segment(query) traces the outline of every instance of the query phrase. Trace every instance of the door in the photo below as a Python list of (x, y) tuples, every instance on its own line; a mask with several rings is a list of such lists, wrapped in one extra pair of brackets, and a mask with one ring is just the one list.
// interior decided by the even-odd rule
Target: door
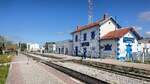
[(86, 59), (86, 57), (87, 49), (85, 48), (83, 48), (83, 54)]
[(59, 55), (61, 51), (61, 50), (59, 47)]
[(78, 56), (78, 47), (76, 45), (75, 50), (75, 55)]
[(127, 46), (126, 44), (126, 52), (127, 54), (126, 55), (128, 59), (132, 58), (132, 45), (128, 44)]
[(69, 55), (68, 54), (68, 48), (65, 49), (65, 54)]

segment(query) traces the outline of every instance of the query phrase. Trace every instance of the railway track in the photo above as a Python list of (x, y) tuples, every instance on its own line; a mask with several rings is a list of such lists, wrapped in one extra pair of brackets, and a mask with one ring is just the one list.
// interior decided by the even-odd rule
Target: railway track
[[(138, 72), (139, 71), (135, 71), (131, 70), (134, 68), (129, 68), (129, 70), (125, 70), (125, 71), (122, 70), (112, 69), (113, 67), (113, 65), (107, 65), (105, 68), (102, 63), (100, 66), (99, 64), (86, 61), (78, 60), (74, 59), (72, 60), (66, 60), (64, 61), (69, 61), (80, 64), (85, 65), (89, 67), (92, 67), (97, 69), (102, 70), (113, 73), (120, 75), (127, 76), (128, 77), (137, 79), (146, 81), (150, 82), (150, 75), (149, 74), (147, 75), (144, 71), (144, 69), (142, 73)], [(52, 56), (43, 55), (41, 56), (47, 57), (51, 58), (51, 57), (55, 59), (55, 58), (58, 59), (63, 59), (58, 57)], [(37, 55), (41, 55), (41, 54), (35, 54)], [(115, 66), (114, 67), (115, 69)], [(109, 68), (110, 67), (112, 68)]]
[(136, 74), (131, 72), (116, 70), (114, 70), (100, 66), (89, 63), (86, 63), (80, 60), (73, 60), (75, 64), (76, 63), (77, 63), (91, 67), (96, 68), (100, 70), (103, 70), (108, 72), (113, 73), (120, 75), (127, 76), (128, 77), (137, 79), (146, 81), (150, 82), (150, 77), (149, 76), (145, 76), (141, 74), (139, 75), (140, 74)]
[(34, 59), (35, 60), (39, 61), (47, 65), (56, 69), (69, 75), (77, 79), (81, 80), (81, 81), (86, 83), (87, 84), (110, 84), (106, 82), (101, 80), (87, 75), (73, 70), (59, 65), (49, 61), (46, 61), (40, 58), (36, 57), (33, 56), (25, 53), (21, 53), (23, 54)]

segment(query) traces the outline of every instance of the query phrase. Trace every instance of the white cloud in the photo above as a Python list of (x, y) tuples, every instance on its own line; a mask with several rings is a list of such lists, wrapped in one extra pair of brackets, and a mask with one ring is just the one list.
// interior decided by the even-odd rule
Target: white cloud
[(148, 36), (150, 36), (150, 31), (147, 31), (145, 34)]
[(140, 20), (145, 21), (150, 21), (150, 11), (144, 11), (146, 12), (141, 12), (138, 16)]

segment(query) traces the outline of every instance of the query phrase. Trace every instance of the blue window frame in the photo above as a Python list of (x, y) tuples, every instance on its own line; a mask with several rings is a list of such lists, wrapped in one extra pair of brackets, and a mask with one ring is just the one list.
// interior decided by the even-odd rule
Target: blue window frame
[(121, 43), (117, 43), (117, 46), (121, 45), (119, 44)]
[(119, 54), (121, 53), (117, 53), (117, 56), (121, 55)]
[(104, 49), (105, 51), (109, 51), (112, 50), (112, 43), (111, 45), (109, 44), (105, 45), (104, 44)]
[(87, 34), (85, 32), (83, 35), (83, 40), (86, 41), (87, 39)]
[(95, 39), (95, 31), (92, 31), (91, 34), (91, 39)]
[(77, 43), (78, 39), (78, 35), (75, 36), (75, 40)]
[(119, 49), (121, 48), (117, 48), (117, 51), (121, 50)]

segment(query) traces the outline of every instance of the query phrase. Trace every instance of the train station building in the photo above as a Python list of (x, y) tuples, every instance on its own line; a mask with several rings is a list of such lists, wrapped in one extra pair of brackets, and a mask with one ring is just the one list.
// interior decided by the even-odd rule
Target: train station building
[(104, 14), (103, 18), (102, 19), (92, 23), (82, 26), (77, 26), (76, 30), (71, 33), (73, 42), (73, 55), (79, 56), (83, 56), (83, 55), (87, 57), (96, 58), (98, 57), (103, 58), (107, 58), (105, 57), (119, 59), (125, 59), (128, 55), (129, 57), (131, 56), (133, 52), (137, 52), (138, 50), (138, 41), (141, 37), (140, 36), (134, 29), (135, 28), (129, 27), (125, 27), (125, 28), (120, 26), (118, 22), (112, 17), (108, 16)]

